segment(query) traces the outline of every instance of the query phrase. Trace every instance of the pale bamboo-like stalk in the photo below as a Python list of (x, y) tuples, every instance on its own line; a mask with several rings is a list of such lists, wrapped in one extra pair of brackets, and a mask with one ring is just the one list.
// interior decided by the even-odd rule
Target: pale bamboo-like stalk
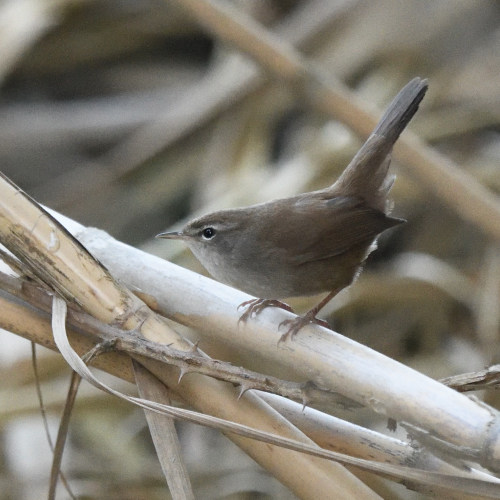
[[(261, 397), (289, 419), (315, 441), (325, 448), (335, 450), (349, 449), (351, 454), (385, 462), (409, 465), (416, 468), (427, 470), (437, 470), (461, 475), (462, 474), (478, 477), (493, 481), (500, 481), (496, 478), (480, 471), (459, 469), (443, 461), (430, 453), (424, 447), (417, 450), (413, 449), (409, 443), (366, 429), (310, 408), (300, 412), (297, 403), (269, 394), (261, 393)], [(461, 494), (455, 494), (448, 491), (446, 494), (447, 498), (461, 498)], [(419, 488), (415, 488), (419, 491), (426, 491)], [(425, 492), (430, 494), (431, 490)]]
[[(145, 412), (152, 438), (163, 472), (167, 479), (171, 496), (175, 500), (194, 500), (194, 495), (188, 473), (182, 457), (181, 449), (175, 426), (174, 419), (145, 409)], [(140, 398), (156, 401), (163, 404), (171, 405), (168, 389), (139, 363), (134, 360), (133, 365), (136, 380), (142, 382), (138, 384)]]
[(276, 346), (280, 335), (277, 326), (291, 314), (276, 308), (267, 309), (253, 319), (244, 324), (239, 323), (238, 305), (249, 299), (248, 295), (181, 268), (163, 260), (117, 242), (101, 231), (82, 228), (65, 218), (61, 218), (74, 234), (123, 281), (155, 298), (157, 308), (167, 316), (202, 333), (204, 338), (223, 342), (226, 347), (253, 352), (255, 357), (266, 362), (271, 375), (275, 366), (292, 368), (296, 377), (305, 381), (311, 380), (321, 387), (337, 392), (396, 420), (410, 423), (440, 438), (438, 446), (448, 443), (450, 447), (461, 446), (463, 450), (474, 450), (474, 456), (483, 466), (496, 470), (500, 469), (500, 436), (497, 431), (498, 413), (493, 409), (482, 405), (403, 365), (336, 333), (316, 325), (305, 326), (293, 341)]
[[(1, 293), (0, 298), (0, 306), (1, 310), (0, 321), (0, 327), (25, 338), (33, 342), (53, 350), (57, 350), (53, 340), (50, 322), (46, 314), (33, 310), (25, 303), (6, 297)], [(135, 382), (129, 356), (118, 352), (103, 353), (93, 362), (93, 366), (129, 382)], [(69, 328), (68, 336), (73, 347), (81, 356), (95, 346), (90, 336), (85, 336)]]
[[(265, 400), (302, 430), (318, 444), (334, 451), (346, 452), (359, 457), (386, 463), (406, 465), (436, 472), (463, 475), (463, 471), (435, 457), (424, 448), (418, 449), (409, 444), (340, 420), (314, 410), (303, 411), (300, 405), (285, 400), (260, 393)], [(44, 300), (40, 297), (50, 298), (42, 290), (29, 286), (16, 287), (22, 280), (18, 279), (6, 280), (4, 276), (2, 287), (10, 293), (14, 293), (17, 299), (16, 303), (0, 296), (0, 326), (50, 348), (55, 349), (52, 333), (48, 325), (47, 317), (18, 303), (19, 299), (35, 299), (35, 306), (43, 305), (44, 310), (51, 300)], [(133, 380), (133, 376), (130, 372), (130, 365), (120, 352), (111, 352), (97, 357), (94, 363), (102, 369), (129, 380)], [(109, 328), (104, 325), (96, 332), (95, 321), (89, 316), (86, 320), (80, 313), (73, 317), (73, 323), (92, 332), (98, 336), (100, 342), (110, 342)], [(69, 332), (72, 343), (80, 354), (89, 351), (94, 345), (90, 338), (74, 332)], [(439, 494), (439, 489), (434, 489), (424, 483), (411, 485), (414, 489), (428, 493)], [(488, 477), (475, 471), (469, 471), (466, 475), (470, 477)], [(461, 496), (446, 490), (447, 498), (465, 498)], [(144, 356), (136, 358), (144, 364)], [(129, 334), (121, 333), (119, 339)], [(489, 476), (490, 481), (495, 479)]]
[[(86, 311), (105, 323), (119, 326), (125, 330), (136, 330), (150, 340), (172, 344), (179, 350), (188, 350), (192, 345), (168, 327), (164, 320), (151, 311), (145, 304), (122, 285), (54, 220), (6, 178), (0, 180), (0, 241), (40, 278), (63, 297), (78, 304)], [(339, 498), (375, 498), (375, 494), (347, 470), (338, 464), (267, 445), (231, 434), (230, 438), (259, 463), (266, 468), (297, 495), (303, 498), (319, 498), (329, 496), (334, 490)], [(174, 388), (183, 398), (200, 411), (249, 425), (257, 425), (262, 429), (304, 442), (313, 443), (308, 438), (254, 394), (248, 393), (237, 399), (238, 390), (223, 383), (201, 375), (193, 374), (178, 383), (178, 371), (174, 368), (158, 368), (158, 363), (152, 363), (145, 366), (170, 388)]]

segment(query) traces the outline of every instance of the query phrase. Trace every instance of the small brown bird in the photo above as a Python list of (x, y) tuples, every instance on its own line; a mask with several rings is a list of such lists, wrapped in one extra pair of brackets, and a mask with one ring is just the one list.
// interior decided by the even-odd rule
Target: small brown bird
[(427, 81), (416, 77), (402, 89), (390, 105), (370, 136), (336, 182), (328, 188), (242, 208), (217, 211), (190, 221), (181, 231), (161, 233), (156, 237), (183, 240), (215, 279), (258, 297), (240, 305), (247, 308), (241, 318), (243, 322), (269, 305), (291, 309), (277, 299), (329, 292), (325, 298), (303, 316), (281, 322), (289, 328), (279, 341), (292, 337), (305, 325), (312, 322), (326, 323), (315, 318), (319, 311), (341, 290), (354, 281), (371, 251), (375, 249), (378, 234), (405, 221), (401, 219), (390, 217), (387, 196), (394, 182), (394, 176), (388, 174), (393, 145), (416, 112), (427, 90)]

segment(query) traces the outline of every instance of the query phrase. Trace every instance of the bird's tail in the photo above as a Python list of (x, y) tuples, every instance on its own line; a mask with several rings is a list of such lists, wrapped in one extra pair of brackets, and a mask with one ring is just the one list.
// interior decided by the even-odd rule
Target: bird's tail
[(382, 211), (386, 211), (386, 201), (387, 195), (394, 181), (394, 177), (386, 177), (390, 162), (390, 155), (393, 145), (416, 112), (428, 88), (427, 80), (414, 78), (397, 95), (389, 106), (372, 133), (331, 189), (335, 191), (339, 190), (343, 193), (364, 198), (369, 205)]
[(415, 114), (428, 88), (427, 80), (423, 80), (419, 78), (414, 78), (395, 97), (378, 123), (373, 132), (374, 135), (384, 136), (393, 145), (404, 129)]

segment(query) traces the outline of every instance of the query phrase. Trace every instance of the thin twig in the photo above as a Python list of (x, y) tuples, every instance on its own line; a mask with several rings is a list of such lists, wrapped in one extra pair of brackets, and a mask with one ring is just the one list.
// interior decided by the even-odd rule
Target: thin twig
[[(32, 365), (34, 374), (35, 386), (44, 428), (49, 446), (54, 456), (54, 463), (56, 460), (56, 456), (57, 456), (48, 425), (46, 409), (44, 403), (40, 382), (40, 378), (36, 353), (36, 344), (31, 341)], [(60, 467), (60, 460), (59, 458), (58, 474), (70, 498), (76, 499), (66, 478)], [(57, 480), (57, 475), (55, 475), (54, 484)], [(51, 485), (52, 483), (52, 477), (51, 479)]]
[(489, 367), (483, 370), (455, 375), (441, 379), (440, 382), (460, 392), (467, 392), (488, 389), (492, 389), (496, 390), (500, 389), (500, 365), (496, 364)]
[[(156, 343), (134, 333), (128, 333), (120, 329), (103, 323), (75, 307), (69, 307), (68, 322), (83, 333), (96, 335), (100, 339), (99, 348), (101, 352), (105, 341), (109, 350), (114, 350), (164, 362), (179, 368), (179, 380), (189, 373), (197, 373), (205, 375), (240, 386), (240, 396), (248, 390), (258, 390), (282, 396), (306, 405), (313, 404), (317, 406), (327, 405), (347, 409), (360, 408), (359, 404), (334, 392), (321, 388), (312, 382), (302, 383), (283, 380), (272, 376), (263, 374), (204, 356), (195, 346), (191, 351), (181, 351), (164, 344)], [(51, 293), (21, 278), (10, 277), (0, 272), (0, 288), (8, 290), (24, 300), (29, 299), (32, 304), (50, 313)]]

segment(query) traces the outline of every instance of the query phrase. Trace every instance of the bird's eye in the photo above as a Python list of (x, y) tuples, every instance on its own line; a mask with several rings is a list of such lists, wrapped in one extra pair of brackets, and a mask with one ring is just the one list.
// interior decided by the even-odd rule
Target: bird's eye
[(202, 234), (203, 239), (208, 240), (212, 239), (215, 235), (216, 233), (215, 229), (211, 227), (206, 227), (208, 228), (203, 229)]

